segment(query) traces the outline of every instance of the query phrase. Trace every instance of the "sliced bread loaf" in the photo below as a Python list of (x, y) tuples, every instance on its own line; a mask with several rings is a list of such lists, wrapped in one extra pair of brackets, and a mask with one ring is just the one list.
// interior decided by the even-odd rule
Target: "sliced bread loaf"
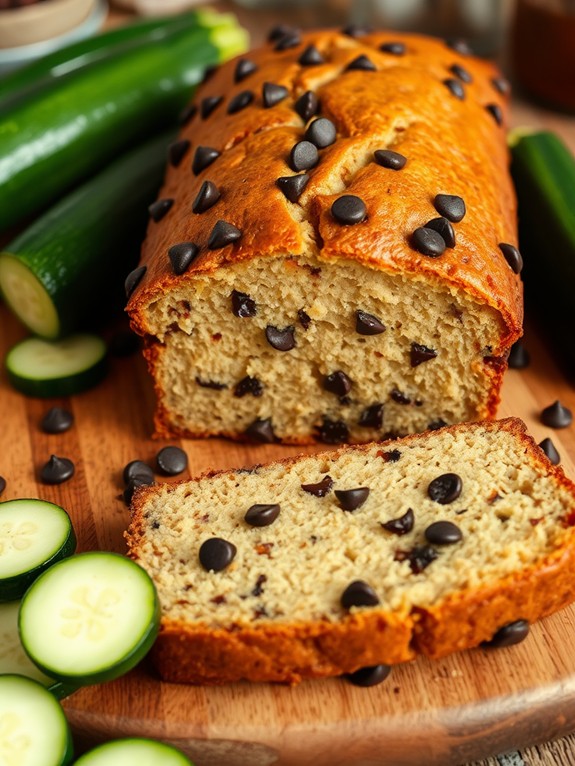
[(490, 640), (501, 627), (517, 620), (531, 622), (566, 605), (575, 598), (575, 487), (533, 442), (518, 419), (456, 426), (404, 439), (287, 460), (254, 469), (218, 473), (182, 484), (147, 487), (137, 491), (127, 538), (130, 555), (150, 573), (158, 589), (162, 606), (162, 628), (154, 653), (161, 677), (171, 681), (210, 683), (240, 680), (296, 682), (302, 678), (338, 675), (366, 666), (404, 662), (422, 653), (434, 658)]

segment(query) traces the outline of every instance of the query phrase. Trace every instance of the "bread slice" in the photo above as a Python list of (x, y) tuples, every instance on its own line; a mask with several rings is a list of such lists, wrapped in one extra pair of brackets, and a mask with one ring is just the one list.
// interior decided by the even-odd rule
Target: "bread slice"
[[(507, 97), (494, 86), (495, 68), (429, 37), (383, 32), (353, 38), (334, 30), (307, 33), (286, 48), (272, 44), (249, 54), (250, 74), (237, 79), (238, 60), (222, 66), (197, 93), (198, 114), (181, 131), (177, 163), (170, 165), (160, 197), (171, 202), (162, 220), (151, 220), (128, 309), (134, 329), (146, 338), (146, 356), (157, 392), (156, 432), (160, 437), (217, 435), (268, 442), (314, 443), (367, 442), (388, 435), (402, 435), (445, 424), (494, 417), (508, 350), (522, 332), (522, 290), (517, 242), (515, 207), (505, 135)], [(291, 149), (312, 138), (319, 146), (316, 165), (296, 172)], [(441, 229), (430, 234), (446, 244), (441, 253), (423, 252), (414, 235), (428, 224)], [(466, 69), (472, 81), (453, 94), (453, 69)], [(464, 200), (465, 212), (446, 209), (444, 195)], [(303, 52), (314, 45), (324, 62), (309, 66)], [(316, 136), (318, 117), (333, 128), (332, 136)], [(385, 47), (391, 40), (404, 46), (402, 55), (390, 54)], [(403, 167), (389, 167), (389, 153), (405, 158)], [(281, 99), (270, 102), (269, 86), (280, 87)], [(351, 218), (344, 200), (352, 196)], [(289, 184), (302, 183), (297, 195)]]
[[(137, 490), (127, 539), (130, 556), (149, 572), (157, 586), (162, 606), (162, 628), (153, 654), (161, 676), (170, 682), (221, 683), (239, 680), (296, 682), (303, 678), (337, 675), (380, 663), (391, 664), (413, 659), (419, 652), (434, 658), (490, 640), (502, 626), (520, 619), (531, 622), (568, 604), (575, 596), (575, 486), (543, 454), (516, 418), (504, 421), (455, 426), (400, 440), (291, 459), (248, 470), (221, 472), (176, 485), (163, 484)], [(343, 607), (354, 600), (347, 588), (358, 580), (370, 586), (358, 588), (371, 605)], [(208, 572), (200, 561), (200, 548), (215, 537), (232, 545), (208, 543), (201, 551), (220, 570)], [(251, 511), (266, 526), (255, 526), (244, 518), (253, 505), (265, 506)], [(429, 527), (438, 522), (449, 522), (452, 526)]]

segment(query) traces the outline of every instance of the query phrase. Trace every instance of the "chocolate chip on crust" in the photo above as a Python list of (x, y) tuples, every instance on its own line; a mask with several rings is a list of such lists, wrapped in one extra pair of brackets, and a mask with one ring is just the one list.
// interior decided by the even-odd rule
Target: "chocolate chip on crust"
[(363, 71), (377, 71), (377, 67), (373, 63), (365, 54), (361, 54), (361, 55), (352, 60), (345, 68), (344, 71), (352, 71), (356, 70)]
[(193, 118), (197, 113), (197, 105), (193, 103), (186, 105), (179, 115), (178, 121), (181, 126), (187, 125)]
[(284, 86), (268, 82), (265, 82), (262, 87), (262, 99), (264, 108), (271, 108), (285, 99), (289, 94), (289, 90)]
[(419, 227), (413, 232), (410, 243), (413, 248), (422, 254), (429, 257), (439, 257), (445, 252), (446, 244), (442, 236), (438, 232), (433, 229), (424, 227)]
[(218, 188), (213, 182), (207, 180), (202, 183), (202, 185), (192, 205), (192, 211), (196, 214), (200, 214), (211, 208), (220, 198), (221, 194)]
[(491, 104), (487, 104), (485, 108), (487, 111), (493, 118), (498, 126), (501, 126), (503, 123), (503, 113), (500, 106), (494, 103), (489, 103)]
[(431, 229), (437, 232), (443, 239), (446, 247), (451, 249), (455, 247), (456, 243), (455, 232), (452, 224), (446, 217), (439, 217), (433, 219), (426, 223), (424, 229)]
[(164, 218), (164, 217), (172, 207), (175, 201), (169, 197), (164, 199), (160, 199), (149, 205), (148, 210), (150, 217), (154, 222), (158, 222)]
[(170, 164), (174, 167), (178, 167), (191, 146), (191, 142), (185, 138), (172, 143), (168, 148), (168, 156)]
[(518, 249), (513, 245), (506, 243), (500, 243), (499, 247), (512, 271), (516, 274), (520, 274), (523, 267), (523, 259)]
[(464, 83), (469, 84), (473, 82), (473, 77), (470, 72), (459, 64), (453, 64), (450, 68), (451, 72)]
[(274, 47), (275, 51), (281, 52), (297, 46), (301, 44), (301, 38), (297, 30), (293, 30), (288, 32), (278, 39)]
[(335, 200), (331, 207), (331, 212), (336, 221), (343, 225), (354, 225), (363, 222), (367, 215), (367, 209), (365, 203), (358, 196), (349, 194), (342, 196)]
[(292, 149), (289, 156), (289, 166), (296, 172), (313, 168), (319, 163), (319, 155), (317, 147), (309, 141), (303, 140), (295, 144)]
[(465, 100), (465, 90), (463, 86), (460, 81), (453, 78), (446, 78), (443, 83), (451, 93), (455, 97), (460, 100)]
[(209, 96), (202, 99), (200, 106), (200, 115), (203, 120), (207, 119), (213, 112), (223, 101), (223, 96)]
[(319, 65), (325, 63), (325, 59), (318, 49), (312, 44), (307, 47), (300, 56), (298, 60), (298, 63), (303, 66), (310, 66)]
[(171, 247), (168, 251), (168, 255), (173, 271), (176, 275), (181, 275), (187, 270), (199, 253), (199, 248), (194, 242), (182, 242)]
[(308, 90), (297, 100), (294, 106), (295, 110), (305, 123), (306, 123), (319, 112), (319, 102), (318, 98), (314, 92)]
[(308, 127), (304, 136), (305, 140), (309, 141), (319, 148), (326, 148), (335, 142), (337, 133), (335, 124), (331, 120), (321, 117), (314, 120)]
[(253, 61), (249, 59), (239, 59), (236, 65), (234, 73), (234, 80), (236, 84), (243, 80), (250, 75), (258, 70), (258, 65)]
[(308, 174), (303, 173), (298, 175), (281, 177), (276, 180), (276, 185), (290, 202), (297, 203), (306, 186), (309, 181), (310, 177)]
[(140, 266), (130, 272), (126, 278), (124, 282), (125, 292), (128, 299), (132, 294), (140, 282), (147, 270), (147, 266)]
[(248, 89), (235, 95), (230, 101), (227, 108), (227, 114), (235, 114), (244, 109), (252, 103), (254, 99), (254, 93)]
[(220, 152), (213, 148), (204, 146), (197, 146), (192, 164), (192, 170), (195, 175), (197, 175), (209, 166), (220, 156)]
[(242, 236), (242, 232), (232, 224), (223, 220), (219, 220), (213, 228), (208, 241), (208, 248), (211, 250), (223, 248), (239, 240)]
[(464, 217), (466, 213), (466, 206), (464, 201), (459, 195), (437, 194), (434, 199), (434, 207), (440, 215), (455, 223), (460, 222)]
[(388, 42), (381, 45), (380, 46), (379, 50), (386, 53), (397, 56), (403, 56), (406, 52), (406, 45), (401, 42)]
[(374, 153), (374, 157), (376, 162), (383, 167), (394, 170), (400, 170), (406, 165), (407, 159), (405, 156), (397, 152), (390, 150), (376, 150)]

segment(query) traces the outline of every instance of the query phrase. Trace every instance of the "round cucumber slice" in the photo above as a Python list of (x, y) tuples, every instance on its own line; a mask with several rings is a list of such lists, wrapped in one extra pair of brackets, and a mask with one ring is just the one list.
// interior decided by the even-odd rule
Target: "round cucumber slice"
[(60, 323), (56, 308), (48, 292), (42, 283), (26, 264), (10, 253), (1, 253), (0, 258), (0, 283), (4, 297), (8, 305), (20, 320), (26, 326), (34, 333), (47, 338), (56, 338), (60, 331)]
[(34, 499), (18, 499), (0, 503), (0, 602), (19, 599), (38, 576), (54, 563), (73, 554), (76, 548), (76, 538), (69, 516), (61, 507), (45, 501)]
[(101, 338), (88, 334), (76, 334), (59, 341), (47, 341), (36, 338), (29, 338), (15, 345), (7, 354), (5, 363), (10, 383), (19, 391), (27, 395), (41, 397), (50, 397), (65, 396), (81, 392), (99, 383), (106, 373), (106, 345)]
[(14, 764), (18, 766), (63, 766), (71, 761), (73, 753), (70, 732), (63, 710), (55, 697), (36, 681), (16, 675), (0, 675), (0, 763), (9, 765)]
[(20, 608), (19, 627), (23, 647), (32, 660), (48, 675), (64, 682), (85, 685), (111, 680), (129, 671), (145, 656), (155, 641), (160, 625), (160, 607), (155, 587), (149, 575), (138, 565), (127, 558), (113, 553), (92, 552), (81, 554), (57, 563), (39, 577), (25, 594)]
[(110, 742), (97, 747), (79, 758), (74, 766), (124, 766), (129, 763), (136, 763), (140, 766), (156, 766), (160, 764), (164, 766), (193, 766), (192, 761), (185, 756), (182, 752), (171, 746), (152, 740), (144, 738), (130, 738)]

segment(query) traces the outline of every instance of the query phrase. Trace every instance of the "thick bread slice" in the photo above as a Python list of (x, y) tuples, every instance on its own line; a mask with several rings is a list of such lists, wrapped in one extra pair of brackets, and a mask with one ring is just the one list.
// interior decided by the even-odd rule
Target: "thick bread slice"
[[(455, 426), (399, 440), (287, 460), (250, 470), (218, 473), (177, 485), (161, 485), (140, 489), (135, 496), (132, 521), (127, 534), (129, 554), (151, 574), (159, 592), (162, 608), (162, 629), (153, 654), (160, 673), (165, 680), (201, 683), (221, 683), (239, 680), (296, 682), (302, 678), (336, 675), (381, 663), (391, 664), (409, 660), (422, 653), (435, 658), (491, 639), (500, 627), (520, 619), (531, 622), (568, 604), (575, 598), (575, 485), (550, 463), (516, 418), (502, 421)], [(200, 546), (210, 538), (222, 538), (237, 548), (236, 558), (222, 571), (206, 571), (199, 561)], [(340, 598), (351, 582), (364, 580), (377, 594), (379, 605), (344, 608)], [(429, 483), (448, 472), (461, 478), (461, 494), (445, 504), (429, 496)], [(430, 543), (425, 536), (429, 525), (446, 520), (458, 526), (463, 539), (449, 544)], [(279, 516), (268, 526), (250, 526), (243, 517), (253, 504), (280, 504)], [(402, 535), (386, 530), (382, 525), (413, 510), (413, 529)], [(351, 499), (339, 491), (369, 487), (367, 498), (355, 511), (345, 511)], [(334, 483), (323, 497), (301, 488), (325, 480), (328, 475)]]
[[(492, 65), (459, 53), (440, 40), (381, 31), (355, 39), (332, 30), (303, 34), (301, 43), (278, 51), (273, 44), (247, 55), (255, 70), (238, 81), (235, 61), (222, 66), (197, 93), (198, 113), (181, 132), (183, 156), (168, 171), (160, 197), (174, 202), (160, 221), (151, 220), (140, 266), (142, 277), (127, 305), (134, 329), (146, 338), (146, 355), (157, 393), (156, 431), (158, 435), (211, 435), (297, 443), (367, 442), (386, 434), (401, 435), (442, 424), (494, 417), (509, 348), (522, 332), (522, 291), (519, 260), (508, 262), (498, 245), (517, 243), (515, 208), (505, 136), (507, 97), (493, 84), (497, 74)], [(277, 180), (297, 176), (290, 154), (318, 115), (335, 125), (335, 141), (319, 149), (317, 164), (304, 170), (309, 179), (301, 194), (287, 198)], [(467, 206), (463, 219), (452, 224), (456, 243), (434, 258), (417, 250), (413, 232), (440, 217), (437, 195), (460, 196)], [(349, 194), (365, 204), (365, 219), (352, 225), (334, 216), (332, 205)], [(181, 243), (196, 255), (175, 271), (168, 253)], [(380, 164), (382, 149), (405, 156), (405, 166), (397, 170)], [(221, 220), (239, 230), (239, 240), (211, 238)], [(318, 49), (325, 62), (311, 66), (299, 60), (310, 44)], [(304, 114), (300, 99), (310, 92), (318, 98), (318, 113)], [(284, 87), (283, 96), (272, 106), (263, 99), (268, 84)], [(194, 174), (192, 164), (209, 146), (213, 161)], [(391, 54), (380, 47), (391, 40), (405, 44), (404, 55)], [(463, 68), (473, 81), (458, 86), (453, 74)], [(247, 105), (235, 110), (240, 93)]]

